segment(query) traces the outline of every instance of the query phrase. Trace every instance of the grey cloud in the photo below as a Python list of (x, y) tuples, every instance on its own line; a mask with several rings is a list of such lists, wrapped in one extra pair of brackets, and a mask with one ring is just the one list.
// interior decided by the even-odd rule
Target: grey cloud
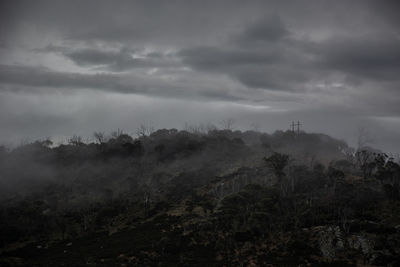
[(284, 24), (280, 16), (276, 15), (272, 15), (270, 16), (266, 16), (259, 19), (251, 24), (247, 27), (245, 27), (244, 31), (234, 38), (239, 41), (245, 43), (258, 43), (273, 42), (283, 39), (281, 38), (287, 37), (290, 33)]
[[(122, 42), (137, 45), (144, 45), (153, 44), (174, 46), (208, 45), (234, 30), (249, 18), (256, 18), (261, 16), (271, 9), (285, 9), (288, 5), (276, 0), (254, 0), (250, 3), (237, 0), (231, 0), (213, 1), (209, 0), (199, 1), (186, 0), (154, 1), (127, 1), (123, 0), (115, 2), (103, 0), (72, 1), (62, 1), (38, 0), (34, 2), (17, 0), (18, 1), (7, 1), (4, 13), (13, 13), (3, 20), (18, 26), (25, 25), (33, 25), (41, 31), (59, 33), (64, 40), (118, 43)], [(255, 37), (260, 34), (276, 38), (282, 34), (278, 29), (256, 31), (246, 33)], [(19, 6), (12, 2), (20, 2)], [(6, 26), (4, 32), (8, 32)], [(17, 32), (21, 33), (21, 27)]]
[(369, 0), (365, 2), (367, 2), (370, 8), (370, 15), (379, 17), (382, 21), (387, 22), (393, 27), (395, 31), (399, 32), (400, 20), (399, 14), (400, 12), (400, 2), (396, 0), (377, 1), (375, 0)]
[(61, 53), (66, 52), (67, 48), (62, 46), (58, 46), (53, 44), (50, 44), (44, 47), (38, 48), (36, 48), (32, 49), (33, 52), (40, 53), (52, 53), (50, 52)]
[(392, 33), (377, 33), (341, 35), (332, 36), (319, 41), (314, 41), (292, 35), (290, 31), (285, 28), (279, 17), (274, 16), (270, 18), (264, 18), (251, 25), (225, 43), (225, 47), (200, 47), (183, 50), (177, 55), (182, 57), (184, 63), (196, 69), (208, 72), (217, 72), (229, 75), (249, 87), (289, 91), (304, 91), (308, 82), (317, 82), (338, 74), (346, 76), (346, 81), (356, 81), (364, 83), (374, 83), (379, 86), (381, 82), (400, 81), (400, 40), (398, 36)]
[(185, 63), (199, 69), (223, 71), (227, 66), (231, 67), (251, 65), (273, 64), (279, 60), (280, 55), (276, 54), (272, 51), (268, 53), (267, 51), (261, 52), (251, 51), (235, 48), (203, 47), (195, 47), (178, 52), (178, 56), (182, 57)]
[(65, 52), (63, 55), (70, 59), (79, 66), (90, 66), (103, 65), (105, 69), (113, 71), (124, 71), (136, 68), (150, 68), (173, 67), (179, 66), (179, 62), (171, 56), (167, 56), (157, 52), (141, 55), (141, 57), (134, 57), (134, 53), (141, 52), (124, 48), (118, 51), (104, 51), (96, 49), (84, 49)]
[(400, 39), (396, 36), (385, 34), (368, 34), (370, 35), (359, 36), (353, 35), (352, 37), (332, 38), (324, 41), (320, 43), (310, 52), (316, 54), (318, 57), (316, 61), (317, 66), (327, 69), (336, 70), (361, 76), (366, 79), (387, 80), (396, 80), (400, 79), (399, 72), (400, 74)]
[(166, 54), (159, 52), (144, 52), (143, 49), (133, 49), (126, 47), (117, 50), (94, 48), (71, 49), (65, 46), (57, 46), (51, 44), (41, 48), (36, 48), (31, 51), (44, 54), (49, 53), (56, 53), (69, 59), (77, 65), (84, 67), (94, 67), (115, 72), (131, 70), (137, 68), (147, 68), (182, 67), (179, 61), (171, 54)]
[(242, 83), (250, 87), (256, 88), (260, 88), (272, 90), (278, 90), (290, 92), (305, 92), (304, 84), (311, 79), (310, 75), (304, 72), (297, 70), (294, 68), (278, 66), (266, 67), (258, 68), (254, 66), (248, 69), (243, 68), (231, 74), (238, 79)]
[(113, 64), (116, 62), (123, 62), (129, 60), (130, 54), (128, 53), (124, 53), (108, 51), (101, 51), (93, 49), (86, 49), (65, 53), (65, 56), (69, 58), (79, 65), (85, 66), (90, 65), (88, 66), (95, 65), (106, 65)]
[(195, 69), (211, 73), (220, 73), (225, 74), (249, 87), (273, 90), (292, 91), (303, 91), (303, 83), (312, 79), (314, 75), (310, 71), (310, 66), (301, 66), (300, 62), (300, 56), (293, 54), (292, 58), (287, 57), (293, 52), (287, 51), (282, 47), (273, 50), (249, 51), (238, 48), (227, 51), (217, 48), (195, 48), (181, 51), (179, 54), (182, 58), (184, 63)]
[(257, 20), (243, 29), (242, 32), (237, 33), (232, 36), (226, 41), (225, 46), (217, 47), (198, 47), (186, 49), (179, 52), (178, 56), (182, 57), (184, 63), (196, 69), (208, 72), (217, 72), (226, 74), (249, 87), (273, 90), (292, 91), (298, 90), (303, 91), (303, 84), (311, 79), (313, 75), (309, 72), (311, 66), (305, 66), (303, 56), (304, 52), (301, 51), (301, 44), (290, 35), (290, 31), (286, 28), (278, 15), (272, 15)]
[[(206, 83), (196, 84), (193, 85), (193, 81), (170, 81), (160, 78), (148, 77), (129, 74), (119, 75), (121, 74), (107, 74), (103, 73), (93, 74), (69, 73), (65, 72), (57, 72), (41, 67), (31, 67), (0, 65), (0, 91), (19, 90), (34, 92), (35, 90), (39, 92), (44, 88), (48, 88), (52, 91), (63, 91), (66, 89), (88, 89), (127, 94), (136, 94), (149, 95), (167, 98), (176, 98), (209, 99), (229, 101), (235, 101), (244, 100), (244, 98), (236, 95), (226, 90), (219, 88), (217, 92), (211, 86)], [(13, 85), (12, 87), (7, 85)]]
[(130, 89), (119, 83), (119, 77), (115, 75), (105, 74), (91, 74), (69, 73), (58, 72), (50, 70), (46, 68), (40, 67), (14, 66), (10, 65), (0, 65), (0, 81), (4, 84), (13, 84), (31, 87), (44, 87), (53, 88), (57, 90), (61, 88), (91, 88), (103, 90), (116, 90), (122, 92), (126, 92)]

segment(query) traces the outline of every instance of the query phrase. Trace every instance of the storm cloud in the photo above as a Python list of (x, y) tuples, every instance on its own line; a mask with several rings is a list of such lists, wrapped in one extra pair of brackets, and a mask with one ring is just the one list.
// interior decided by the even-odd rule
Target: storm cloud
[[(180, 127), (186, 122), (200, 123), (217, 122), (227, 117), (235, 117), (237, 129), (245, 129), (256, 123), (264, 130), (286, 129), (291, 120), (303, 120), (304, 130), (325, 132), (352, 142), (358, 126), (366, 126), (375, 136), (377, 147), (400, 152), (400, 107), (400, 26), (398, 1), (359, 0), (353, 1), (296, 1), (290, 3), (276, 0), (228, 1), (45, 1), (2, 1), (0, 8), (0, 123), (1, 127), (0, 138), (3, 142), (25, 138), (55, 137), (78, 133), (85, 135), (99, 129), (108, 131), (115, 127), (133, 131), (142, 122), (152, 123), (154, 127)], [(67, 107), (74, 107), (74, 112), (69, 112)]]

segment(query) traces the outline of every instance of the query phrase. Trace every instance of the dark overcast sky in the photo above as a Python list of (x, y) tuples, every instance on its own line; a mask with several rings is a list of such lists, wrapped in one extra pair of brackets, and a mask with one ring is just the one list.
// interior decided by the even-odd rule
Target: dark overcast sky
[(4, 143), (50, 136), (57, 139), (76, 134), (87, 136), (96, 130), (108, 131), (120, 128), (132, 134), (141, 123), (160, 128), (182, 128), (184, 124), (217, 123), (226, 118), (235, 118), (235, 129), (249, 129), (256, 124), (264, 131), (287, 129), (292, 120), (302, 120), (305, 131), (322, 132), (354, 143), (359, 126), (367, 128), (379, 148), (395, 152), (400, 152), (400, 31), (400, 1), (362, 0), (242, 1), (160, 1), (24, 1), (14, 0), (0, 2), (0, 142)]

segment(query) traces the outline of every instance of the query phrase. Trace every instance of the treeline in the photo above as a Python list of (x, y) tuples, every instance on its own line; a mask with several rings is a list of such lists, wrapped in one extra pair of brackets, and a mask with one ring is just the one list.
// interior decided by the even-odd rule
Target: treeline
[[(262, 157), (269, 154), (273, 150), (287, 150), (291, 147), (292, 151), (302, 155), (301, 160), (306, 158), (311, 165), (315, 159), (309, 155), (317, 153), (330, 153), (338, 157), (342, 156), (342, 149), (346, 146), (344, 142), (322, 135), (301, 133), (298, 137), (291, 132), (277, 132), (271, 135), (253, 131), (211, 130), (206, 132), (195, 129), (190, 132), (173, 129), (164, 129), (153, 131), (143, 127), (138, 133), (138, 137), (134, 138), (120, 130), (114, 132), (107, 136), (103, 133), (98, 132), (94, 134), (95, 141), (87, 143), (77, 136), (70, 137), (67, 144), (55, 145), (48, 139), (25, 144), (9, 151), (3, 148), (0, 152), (0, 188), (4, 206), (10, 205), (12, 207), (28, 199), (33, 203), (41, 203), (39, 207), (31, 207), (31, 205), (19, 204), (22, 210), (31, 209), (35, 211), (37, 216), (47, 217), (53, 214), (68, 213), (70, 209), (84, 210), (108, 201), (135, 201), (139, 198), (159, 198), (161, 187), (179, 177), (191, 173), (199, 177), (199, 184), (204, 185), (216, 176), (236, 168), (247, 166), (252, 167), (261, 163)], [(12, 216), (7, 215), (7, 221), (13, 221)], [(21, 221), (18, 226), (24, 225)]]

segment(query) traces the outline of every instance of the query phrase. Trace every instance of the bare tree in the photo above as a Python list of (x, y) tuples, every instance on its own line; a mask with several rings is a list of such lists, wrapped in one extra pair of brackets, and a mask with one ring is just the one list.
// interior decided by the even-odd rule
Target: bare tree
[(232, 118), (226, 118), (228, 119), (224, 119), (220, 122), (222, 129), (227, 130), (232, 130), (233, 128), (233, 124), (234, 126), (235, 120)]
[(366, 179), (371, 176), (372, 172), (374, 168), (375, 153), (372, 152), (367, 150), (358, 150), (355, 155), (356, 163), (359, 169), (361, 170), (363, 178)]
[(342, 152), (345, 156), (347, 161), (348, 161), (353, 164), (356, 162), (354, 162), (355, 160), (355, 154), (356, 152), (354, 148), (350, 147), (346, 147), (341, 149)]
[(140, 125), (136, 131), (136, 135), (139, 137), (143, 137), (151, 135), (154, 131), (154, 128), (151, 126), (144, 124), (140, 124)]
[(81, 136), (75, 135), (72, 136), (72, 137), (67, 140), (68, 144), (77, 146), (80, 145), (84, 144)]
[(116, 139), (122, 135), (124, 134), (123, 130), (119, 128), (115, 131), (112, 131), (110, 134), (111, 137), (115, 139)]
[(186, 121), (184, 128), (187, 131), (191, 133), (201, 135), (206, 133), (206, 132), (205, 128), (203, 124), (188, 124)]
[(207, 133), (217, 130), (218, 130), (218, 127), (212, 123), (208, 122), (210, 123), (208, 123), (205, 125), (205, 129)]
[(95, 132), (94, 131), (93, 136), (98, 143), (100, 144), (105, 143), (107, 138), (106, 137), (106, 136), (104, 132)]
[(189, 122), (185, 122), (184, 127), (183, 127), (185, 131), (190, 132), (192, 132), (193, 127), (194, 126), (188, 123)]
[(205, 124), (201, 123), (196, 125), (194, 124), (190, 124), (186, 122), (184, 126), (184, 130), (194, 134), (203, 135), (205, 135), (212, 131), (214, 131), (218, 129), (215, 125), (211, 123), (207, 123)]

